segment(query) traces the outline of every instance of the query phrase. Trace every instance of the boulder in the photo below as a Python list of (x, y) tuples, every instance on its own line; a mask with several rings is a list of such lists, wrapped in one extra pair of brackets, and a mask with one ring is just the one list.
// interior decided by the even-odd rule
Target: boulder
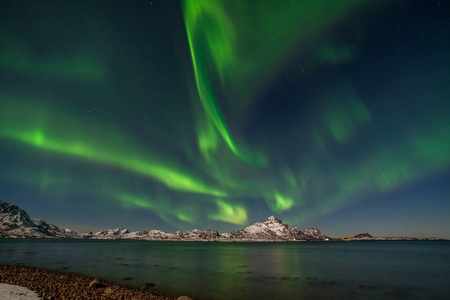
[(102, 288), (106, 286), (102, 284), (98, 279), (95, 279), (91, 281), (89, 285), (89, 288)]

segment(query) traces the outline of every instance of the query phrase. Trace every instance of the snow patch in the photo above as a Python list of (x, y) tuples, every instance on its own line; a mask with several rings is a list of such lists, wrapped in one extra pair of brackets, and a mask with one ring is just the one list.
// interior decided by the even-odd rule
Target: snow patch
[(0, 283), (0, 291), (1, 299), (4, 300), (39, 300), (41, 299), (36, 292), (30, 290), (24, 287), (13, 285)]

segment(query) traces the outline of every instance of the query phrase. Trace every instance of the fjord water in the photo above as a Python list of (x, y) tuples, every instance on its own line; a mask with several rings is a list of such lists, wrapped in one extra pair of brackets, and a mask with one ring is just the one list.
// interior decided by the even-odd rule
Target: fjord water
[(449, 299), (450, 271), (450, 241), (365, 241), (341, 242), (248, 243), (169, 242), (112, 240), (52, 240), (32, 239), (0, 239), (0, 263), (25, 265), (78, 273), (110, 280), (137, 287), (148, 286), (176, 296), (187, 295), (197, 299), (405, 299)]

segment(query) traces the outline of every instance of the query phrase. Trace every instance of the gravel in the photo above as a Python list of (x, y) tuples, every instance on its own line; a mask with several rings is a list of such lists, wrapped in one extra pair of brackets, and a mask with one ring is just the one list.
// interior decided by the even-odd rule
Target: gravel
[[(20, 298), (13, 298), (16, 296), (11, 296), (11, 298), (1, 298), (4, 299), (25, 299), (30, 300), (39, 299), (37, 295), (43, 299), (47, 300), (68, 299), (115, 299), (164, 300), (175, 299), (172, 297), (146, 288), (138, 289), (103, 280), (76, 274), (16, 265), (12, 266), (8, 265), (0, 265), (0, 283), (29, 288), (17, 292), (27, 296)], [(32, 292), (28, 290), (35, 291), (34, 296), (36, 298), (31, 298)], [(17, 287), (9, 293), (16, 293)], [(5, 294), (0, 291), (0, 295)]]

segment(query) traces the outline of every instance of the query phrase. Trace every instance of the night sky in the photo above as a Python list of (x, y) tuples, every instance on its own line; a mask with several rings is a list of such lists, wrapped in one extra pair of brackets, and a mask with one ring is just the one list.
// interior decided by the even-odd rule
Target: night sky
[(376, 235), (438, 236), (450, 238), (450, 51), (450, 3), (446, 1), (351, 0), (279, 1), (228, 0), (144, 1), (0, 1), (0, 199), (20, 206), (34, 218), (82, 232), (124, 227), (133, 230), (161, 229), (167, 231), (199, 229), (236, 230), (272, 215), (300, 228), (314, 226), (331, 236), (345, 236), (366, 232)]

